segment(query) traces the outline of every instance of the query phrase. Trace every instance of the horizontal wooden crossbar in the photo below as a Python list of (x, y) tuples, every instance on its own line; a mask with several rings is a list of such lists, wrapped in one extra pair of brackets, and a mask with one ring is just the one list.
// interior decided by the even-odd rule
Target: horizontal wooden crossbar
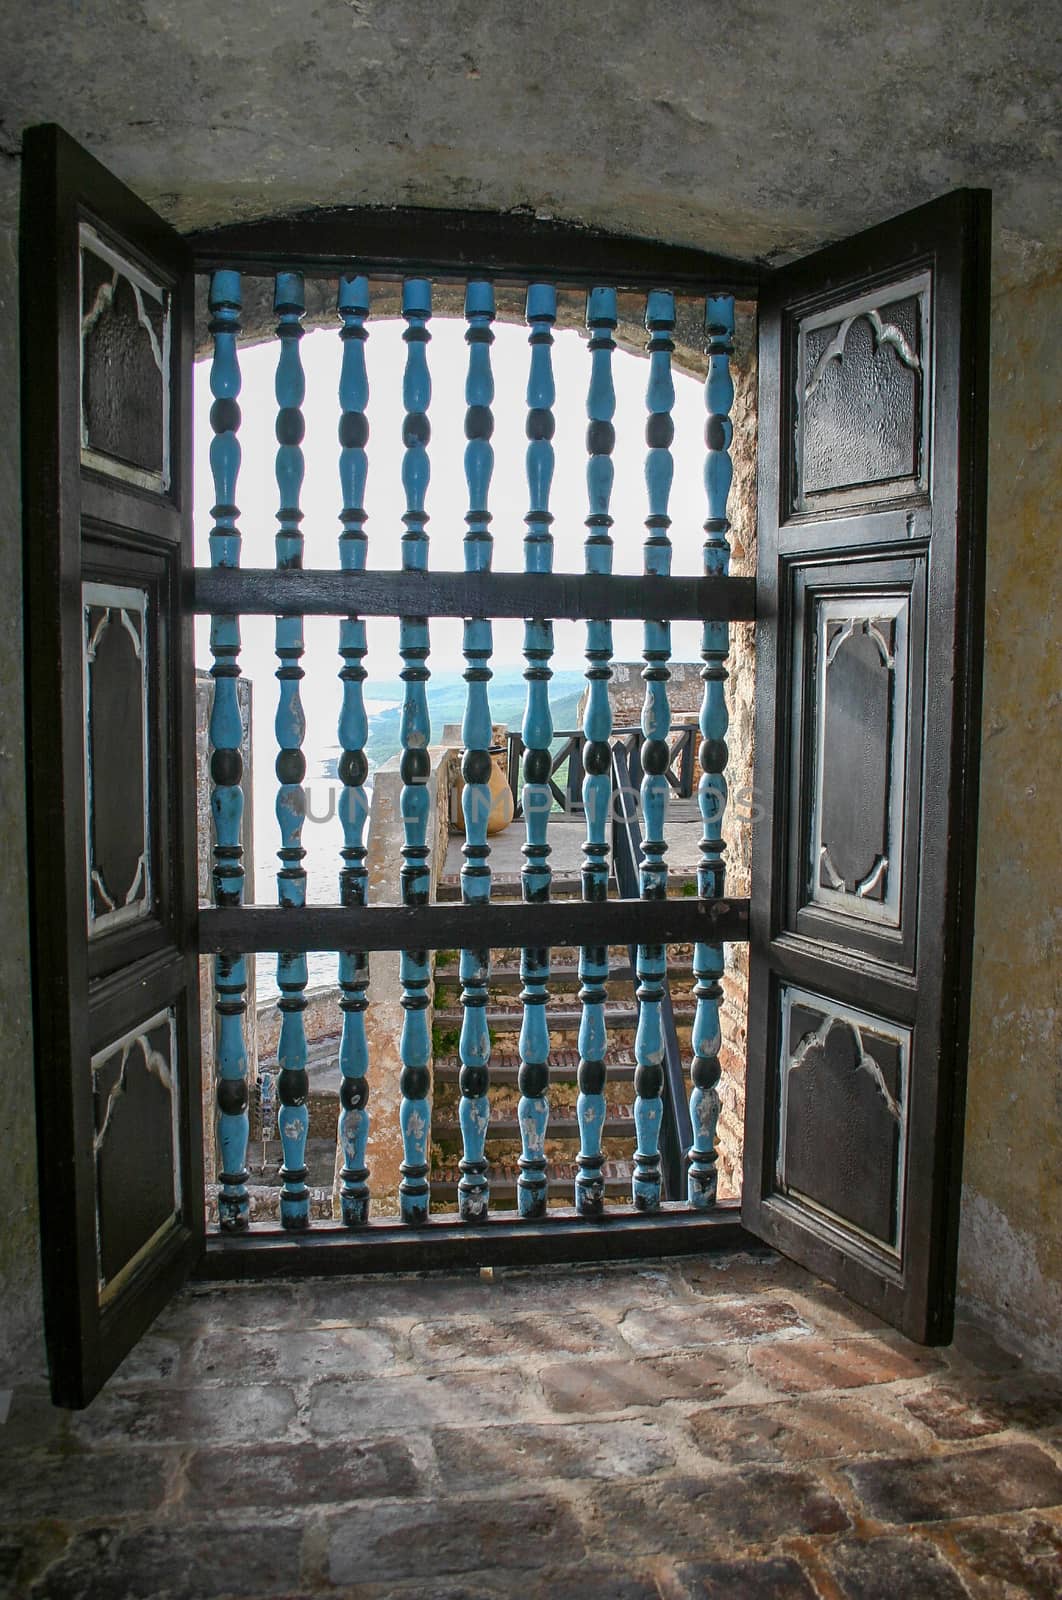
[(495, 617), (616, 620), (625, 619), (728, 621), (755, 619), (755, 579), (734, 577), (676, 578), (612, 575), (367, 571), (359, 573), (316, 569), (277, 570), (272, 568), (216, 569), (194, 569), (193, 607), (196, 612), (215, 614), (410, 616), (488, 618)]
[(657, 1213), (612, 1212), (590, 1221), (565, 1210), (538, 1222), (523, 1221), (505, 1212), (473, 1225), (460, 1222), (452, 1213), (436, 1216), (417, 1228), (382, 1219), (354, 1232), (335, 1224), (315, 1224), (305, 1232), (293, 1234), (270, 1224), (255, 1224), (246, 1234), (210, 1234), (195, 1274), (200, 1279), (257, 1279), (273, 1276), (394, 1272), (627, 1260), (723, 1250), (749, 1250), (758, 1243), (741, 1227), (739, 1206), (728, 1202), (706, 1212), (693, 1211), (680, 1203), (665, 1203)]
[(512, 213), (393, 207), (320, 208), (269, 220), (243, 221), (189, 235), (198, 272), (237, 267), (252, 273), (301, 270), (313, 275), (357, 271), (383, 278), (403, 278), (411, 274), (457, 280), (479, 275), (525, 283), (535, 279), (575, 285), (609, 285), (632, 289), (669, 288), (699, 294), (737, 292), (754, 299), (763, 269), (754, 263), (653, 240), (598, 232), (573, 224)]
[(198, 947), (201, 952), (240, 952), (443, 949), (642, 943), (743, 942), (748, 940), (749, 902), (743, 899), (676, 898), (663, 900), (611, 900), (600, 903), (566, 902), (535, 904), (500, 902), (484, 906), (434, 904), (419, 908), (402, 906), (274, 908), (254, 907), (200, 908), (198, 919)]

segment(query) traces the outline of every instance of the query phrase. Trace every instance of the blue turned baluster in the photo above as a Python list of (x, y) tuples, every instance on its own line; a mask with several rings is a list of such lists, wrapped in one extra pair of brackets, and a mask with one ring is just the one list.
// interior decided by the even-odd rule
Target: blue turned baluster
[[(703, 1209), (715, 1204), (717, 1188), (716, 1131), (720, 1106), (718, 1088), (721, 1071), (718, 1057), (721, 1041), (720, 1014), (724, 953), (722, 944), (697, 943), (694, 953), (696, 1011), (693, 1032), (692, 1090), (690, 1104), (694, 1140), (689, 1159), (688, 1195), (691, 1206)], [(706, 459), (704, 476), (708, 515), (705, 523), (704, 568), (706, 575), (726, 575), (730, 569), (727, 506), (733, 473), (730, 449), (733, 433), (730, 412), (735, 394), (730, 369), (734, 328), (734, 302), (731, 296), (709, 297), (706, 303), (709, 365), (706, 386)], [(726, 621), (704, 623), (702, 643), (704, 693), (700, 717), (700, 760), (699, 804), (703, 826), (697, 890), (702, 897), (721, 897), (725, 881), (723, 821), (727, 795), (726, 779), (728, 714), (725, 697), (726, 662), (729, 651), (729, 629)]]
[[(527, 903), (547, 903), (550, 893), (548, 822), (552, 801), (550, 782), (553, 728), (548, 687), (552, 676), (553, 622), (532, 618), (525, 623), (524, 654), (527, 664), (524, 675), (528, 687), (522, 733), (524, 747), (522, 800), (525, 816), (526, 841), (523, 847), (522, 898)], [(523, 1018), (519, 1040), (519, 1117), (522, 1147), (517, 1188), (519, 1215), (529, 1219), (545, 1217), (548, 1203), (545, 1144), (548, 1123), (549, 1035), (546, 1012), (550, 966), (549, 946), (523, 948), (521, 960)], [(557, 305), (555, 287), (547, 284), (529, 285), (526, 306), (531, 354), (527, 394), (527, 436), (526, 469), (530, 501), (524, 545), (526, 573), (549, 573), (552, 569), (553, 545), (549, 499), (554, 467), (553, 447), (555, 390), (551, 353)]]
[[(299, 346), (303, 331), (304, 293), (301, 273), (277, 273), (275, 285), (275, 307), (280, 348), (275, 379), (277, 450), (275, 468), (280, 504), (277, 514), (276, 563), (279, 570), (302, 567), (303, 542), (299, 502), (304, 472), (302, 406), (306, 391)], [(307, 1048), (303, 1015), (306, 1006), (307, 962), (304, 952), (279, 952), (277, 974), (281, 1028), (278, 1049), (278, 1125), (283, 1155), (280, 1173), (280, 1219), (283, 1227), (296, 1231), (309, 1226), (309, 1193), (306, 1182), (305, 1152), (308, 1127)], [(279, 783), (276, 807), (281, 839), (278, 895), (280, 906), (303, 907), (307, 886), (301, 835), (305, 812), (305, 759), (302, 750), (306, 724), (300, 694), (304, 642), (301, 616), (277, 618), (275, 644), (279, 664), (276, 675), (280, 686), (275, 725), (277, 744), (276, 773)]]
[[(402, 1062), (400, 1119), (404, 1156), (399, 1194), (401, 1220), (414, 1225), (428, 1220), (430, 1200), (429, 1181), (431, 1049), (428, 1015), (431, 975), (427, 949), (403, 950), (400, 959), (401, 1003), (404, 1009), (400, 1048)], [(401, 811), (404, 829), (401, 880), (403, 905), (426, 906), (430, 892), (427, 836), (429, 816), (430, 730), (426, 692), (429, 633), (427, 617), (400, 617), (401, 677), (407, 687), (401, 715)], [(427, 549), (425, 499), (430, 473), (427, 445), (431, 435), (427, 412), (432, 391), (425, 347), (430, 337), (426, 325), (431, 315), (431, 281), (407, 278), (403, 285), (402, 313), (407, 325), (403, 335), (407, 348), (403, 386), (405, 454), (401, 473), (406, 502), (402, 543), (403, 571), (426, 571)]]
[[(613, 550), (610, 508), (614, 477), (613, 465), (615, 397), (612, 368), (617, 310), (616, 290), (596, 287), (588, 294), (586, 320), (590, 331), (591, 373), (587, 399), (587, 469), (588, 513), (586, 518), (585, 569), (590, 576), (611, 574)], [(581, 1014), (580, 1018), (577, 1116), (581, 1140), (575, 1184), (575, 1207), (582, 1216), (598, 1216), (604, 1209), (602, 1136), (605, 1116), (607, 1033), (604, 1005), (607, 998), (608, 944), (581, 946), (579, 961)], [(606, 901), (608, 884), (608, 833), (611, 817), (611, 709), (607, 687), (611, 678), (612, 628), (608, 621), (590, 620), (586, 626), (587, 696), (584, 718), (584, 777), (582, 792), (586, 824), (581, 890), (585, 901), (599, 903)]]
[[(342, 276), (339, 282), (337, 306), (342, 325), (343, 357), (340, 377), (339, 468), (343, 504), (339, 545), (341, 570), (364, 572), (366, 557), (365, 506), (368, 383), (365, 360), (365, 322), (369, 307), (368, 280), (362, 276)], [(364, 1016), (368, 1004), (369, 958), (365, 951), (344, 951), (339, 954), (340, 1007), (343, 1017), (340, 1057), (340, 1106), (337, 1135), (342, 1161), (339, 1182), (341, 1220), (350, 1228), (365, 1224), (370, 1213), (366, 1151), (371, 1119), (368, 1110), (368, 1052)], [(342, 698), (338, 735), (342, 753), (337, 767), (342, 789), (339, 801), (339, 817), (343, 832), (340, 902), (346, 908), (362, 908), (367, 904), (366, 833), (368, 807), (364, 785), (369, 769), (364, 749), (368, 728), (363, 696), (366, 632), (364, 620), (352, 615), (339, 622)]]
[[(211, 747), (211, 806), (214, 824), (213, 895), (216, 906), (239, 906), (243, 900), (244, 871), (241, 838), (243, 806), (242, 725), (238, 698), (240, 631), (239, 617), (217, 615), (211, 619), (214, 694), (209, 731)], [(209, 296), (214, 351), (209, 380), (212, 396), (210, 462), (215, 500), (209, 546), (213, 568), (233, 568), (239, 566), (240, 547), (235, 496), (241, 457), (239, 440), (241, 379), (237, 347), (242, 302), (240, 273), (222, 270), (212, 275)], [(246, 1160), (248, 1137), (248, 1067), (243, 1020), (246, 1010), (247, 969), (242, 953), (219, 953), (214, 962), (215, 1000), (218, 1028), (216, 1053), (218, 1137), (222, 1171), (219, 1176), (219, 1223), (225, 1232), (247, 1229), (249, 1218)]]
[[(487, 826), (490, 809), (491, 743), (492, 725), (487, 686), (491, 678), (492, 626), (489, 620), (465, 619), (463, 641), (467, 690), (462, 733), (463, 810), (466, 838), (461, 876), (462, 900), (469, 905), (488, 905), (491, 886)], [(489, 1116), (489, 1074), (490, 1040), (486, 1018), (490, 964), (490, 948), (462, 949), (460, 960), (462, 1019), (460, 1038), (460, 1117), (463, 1145), (458, 1192), (459, 1216), (474, 1222), (488, 1215), (489, 1193), (485, 1147)], [(466, 572), (490, 571), (492, 555), (488, 496), (494, 461), (492, 443), (494, 386), (490, 356), (495, 305), (492, 283), (474, 280), (467, 285), (465, 305), (469, 359), (465, 393), (467, 442), (464, 460), (469, 505), (464, 550)]]
[[(674, 472), (670, 448), (674, 432), (672, 413), (675, 396), (671, 367), (675, 310), (673, 294), (653, 291), (648, 297), (645, 317), (650, 365), (647, 393), (646, 458), (645, 471), (648, 499), (644, 561), (645, 575), (669, 576), (671, 564), (669, 500)], [(645, 693), (641, 718), (643, 741), (640, 754), (643, 773), (640, 795), (642, 813), (643, 857), (640, 869), (640, 895), (644, 900), (667, 898), (667, 874), (665, 823), (668, 788), (670, 710), (667, 691), (671, 645), (670, 625), (662, 620), (647, 620), (644, 625)], [(661, 1196), (659, 1141), (663, 1111), (664, 1057), (662, 1006), (666, 990), (667, 952), (664, 944), (638, 945), (636, 958), (638, 1019), (635, 1042), (636, 1086), (635, 1118), (639, 1138), (632, 1187), (635, 1207), (646, 1212), (658, 1209)]]

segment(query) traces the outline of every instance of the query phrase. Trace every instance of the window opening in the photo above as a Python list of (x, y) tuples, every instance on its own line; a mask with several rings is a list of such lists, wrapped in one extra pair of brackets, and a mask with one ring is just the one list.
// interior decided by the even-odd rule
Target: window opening
[[(203, 964), (204, 997), (215, 991), (205, 1039), (206, 1169), (223, 1231), (277, 1222), (290, 1231), (392, 1217), (523, 1215), (716, 1205), (722, 1052), (727, 1062), (723, 1199), (735, 1197), (741, 1156), (740, 965), (724, 1012), (722, 943), (694, 938), (638, 945), (636, 929), (581, 944), (565, 924), (573, 893), (587, 903), (722, 900), (724, 839), (748, 822), (747, 781), (726, 815), (728, 614), (743, 613), (739, 583), (728, 586), (734, 302), (701, 297), (502, 284), (248, 276), (224, 270), (202, 281), (196, 440), (197, 565), (212, 562), (213, 591), (201, 572), (199, 621), (201, 854), (200, 879), (235, 930), (239, 901), (262, 908), (281, 897), (291, 928), (341, 898), (349, 928), (380, 900), (415, 907), (549, 905), (550, 943), (518, 944), (516, 928), (489, 948), (358, 951), (241, 949), (233, 939)], [(554, 574), (582, 575), (589, 584), (560, 617), (535, 604)], [(475, 611), (440, 597), (444, 574), (482, 574)], [(586, 594), (631, 577), (619, 616), (587, 615)], [(403, 590), (424, 571), (431, 616), (397, 617)], [(645, 620), (644, 573), (670, 592), (669, 617)], [(388, 575), (399, 599), (389, 614), (365, 601), (371, 574)], [(222, 594), (247, 595), (249, 579), (270, 594), (247, 615), (220, 609)], [(499, 579), (523, 568), (523, 605), (492, 606)], [(310, 568), (321, 615), (300, 616), (295, 604)], [(286, 616), (270, 618), (280, 593), (294, 596)], [(717, 580), (706, 623), (704, 573)]]

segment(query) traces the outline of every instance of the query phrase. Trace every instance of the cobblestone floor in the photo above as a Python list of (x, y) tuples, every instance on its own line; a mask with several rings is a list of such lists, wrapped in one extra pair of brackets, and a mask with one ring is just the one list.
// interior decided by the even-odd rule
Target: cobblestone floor
[(915, 1348), (779, 1257), (765, 1255), (474, 1277), (330, 1281), (185, 1290), (90, 1408), (78, 1415), (54, 1411), (40, 1386), (17, 1389), (0, 1438), (0, 1594), (68, 1600), (337, 1595), (454, 1600), (634, 1600), (724, 1595), (729, 1600), (950, 1600), (954, 1597), (1058, 1597), (1062, 1592), (1062, 1384), (1031, 1373), (968, 1329), (944, 1352)]

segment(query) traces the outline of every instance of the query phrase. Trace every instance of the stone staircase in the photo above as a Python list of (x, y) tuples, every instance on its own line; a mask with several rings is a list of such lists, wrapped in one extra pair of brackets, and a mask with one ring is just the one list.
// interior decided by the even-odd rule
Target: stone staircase
[[(519, 1056), (518, 1039), (522, 1019), (518, 950), (495, 951), (486, 1019), (491, 1032), (491, 1120), (487, 1144), (492, 1210), (515, 1207), (520, 1141), (517, 1117)], [(579, 1020), (578, 949), (557, 946), (552, 952), (548, 1021), (551, 1044), (550, 1120), (547, 1138), (551, 1207), (573, 1206), (579, 1132), (576, 1114)], [(610, 948), (609, 1000), (605, 1008), (608, 1037), (604, 1172), (606, 1196), (613, 1205), (630, 1200), (635, 1134), (633, 1111), (637, 1008), (629, 956), (625, 947)], [(457, 952), (441, 951), (436, 958), (433, 1036), (436, 1043), (431, 1175), (433, 1211), (456, 1209), (461, 1137), (458, 1118), (460, 1061), (457, 1048), (462, 1016)], [(668, 957), (677, 1032), (684, 1059), (688, 1056), (693, 1018), (691, 949), (675, 946)]]
[[(517, 1113), (521, 1008), (520, 949), (493, 951), (487, 1020), (492, 1042), (490, 1073), (491, 1122), (487, 1144), (492, 1211), (515, 1208), (520, 1140)], [(546, 1146), (552, 1208), (572, 1207), (579, 1139), (576, 1111), (580, 1007), (577, 947), (553, 947), (547, 1016), (550, 1033), (550, 1120)], [(432, 1032), (434, 1054), (431, 1182), (433, 1214), (456, 1212), (461, 1150), (458, 1044), (462, 1019), (458, 951), (442, 950), (436, 954)], [(610, 974), (605, 1012), (608, 1037), (604, 1174), (606, 1198), (614, 1205), (630, 1201), (635, 1134), (633, 1115), (637, 1007), (629, 952), (625, 946), (610, 947)], [(337, 993), (322, 990), (313, 995), (307, 1017), (310, 1121), (306, 1157), (313, 1218), (331, 1218), (339, 1085), (340, 1014)], [(274, 1107), (260, 1095), (252, 1105), (248, 1168), (253, 1220), (279, 1219), (278, 1172), (282, 1160)], [(690, 1035), (694, 1014), (691, 946), (669, 946), (669, 974), (677, 1035), (684, 1065), (691, 1059)], [(276, 1079), (276, 1023), (266, 1024), (273, 1008), (263, 1008), (258, 1021), (267, 1045), (259, 1059), (259, 1086)], [(578, 880), (559, 876), (553, 886), (557, 900), (578, 894)], [(693, 874), (674, 874), (670, 886), (673, 893), (694, 893)], [(520, 891), (516, 882), (498, 884), (495, 899), (515, 898)]]

